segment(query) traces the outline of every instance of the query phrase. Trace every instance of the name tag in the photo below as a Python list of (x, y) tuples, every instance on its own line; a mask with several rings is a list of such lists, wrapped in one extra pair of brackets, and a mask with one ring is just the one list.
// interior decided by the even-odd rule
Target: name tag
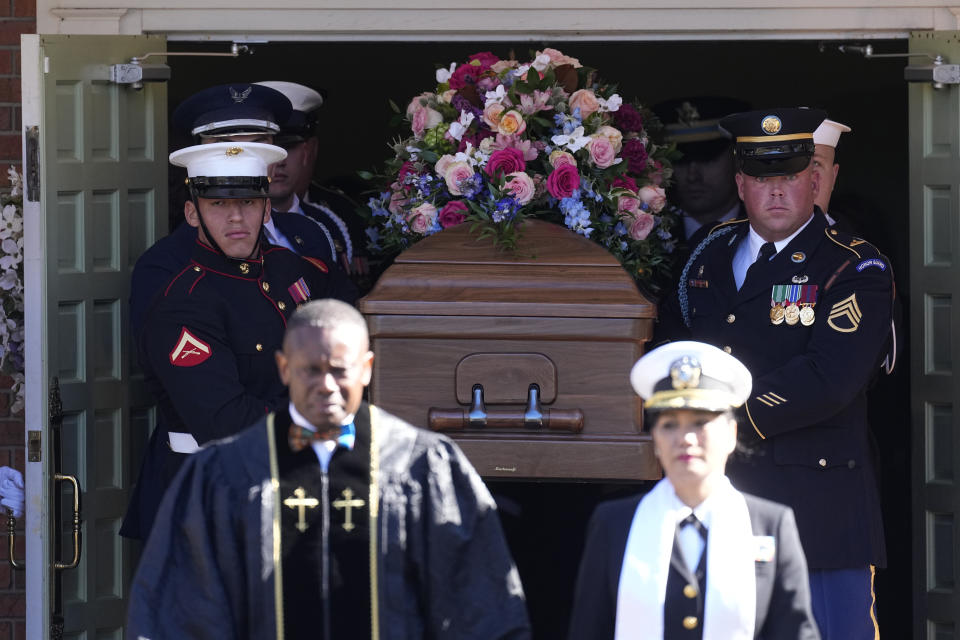
[(776, 546), (776, 542), (774, 536), (754, 536), (755, 558), (755, 562), (772, 562), (775, 556)]

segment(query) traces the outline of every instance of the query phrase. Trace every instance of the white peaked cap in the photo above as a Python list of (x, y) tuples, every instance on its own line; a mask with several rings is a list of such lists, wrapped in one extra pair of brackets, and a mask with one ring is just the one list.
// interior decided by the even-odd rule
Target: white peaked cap
[(301, 84), (283, 81), (261, 81), (253, 84), (264, 86), (278, 91), (286, 96), (290, 100), (293, 110), (308, 113), (313, 111), (320, 107), (323, 103), (323, 97), (319, 92), (311, 88)]
[(650, 409), (697, 409), (718, 412), (741, 406), (748, 398), (752, 387), (752, 377), (748, 369), (737, 358), (709, 344), (693, 341), (679, 341), (665, 344), (647, 353), (636, 362), (630, 374), (630, 380), (635, 392), (644, 399), (646, 407)]
[(815, 144), (821, 144), (836, 148), (841, 134), (852, 131), (850, 127), (841, 123), (829, 119), (825, 119), (814, 132), (813, 136)]
[(283, 149), (270, 144), (247, 142), (220, 142), (209, 144), (191, 146), (172, 152), (168, 161), (177, 166), (185, 167), (190, 178), (202, 176), (207, 177), (266, 177), (268, 173), (268, 166), (284, 159), (288, 153)]

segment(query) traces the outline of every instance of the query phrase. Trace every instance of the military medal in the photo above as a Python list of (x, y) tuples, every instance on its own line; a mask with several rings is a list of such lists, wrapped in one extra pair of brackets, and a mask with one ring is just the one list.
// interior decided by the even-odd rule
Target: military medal
[(771, 295), (771, 301), (770, 320), (773, 325), (779, 325), (784, 322), (785, 314), (783, 304), (786, 302), (788, 285), (773, 285)]
[(800, 321), (803, 326), (810, 326), (814, 323), (815, 319), (815, 314), (814, 310), (812, 306), (805, 306), (800, 309), (799, 316)]
[(815, 314), (814, 307), (816, 303), (817, 285), (802, 286), (801, 301), (801, 307), (799, 317), (800, 321), (803, 326), (811, 326), (815, 321)]
[(783, 323), (785, 315), (784, 309), (781, 305), (776, 305), (771, 308), (770, 315), (770, 320), (773, 325), (779, 325)]
[(796, 325), (799, 321), (800, 316), (800, 312), (799, 307), (795, 304), (791, 303), (785, 308), (784, 313), (784, 318), (785, 322), (789, 325)]

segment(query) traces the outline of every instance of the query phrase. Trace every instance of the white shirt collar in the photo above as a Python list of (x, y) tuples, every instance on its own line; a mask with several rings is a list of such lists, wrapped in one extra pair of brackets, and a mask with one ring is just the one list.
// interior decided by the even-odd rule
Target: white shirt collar
[[(759, 253), (761, 246), (767, 242), (756, 232), (751, 223), (748, 236), (749, 248), (749, 254), (754, 261)], [(774, 242), (777, 254), (812, 221), (814, 217), (812, 212), (807, 221), (791, 235), (784, 239)]]

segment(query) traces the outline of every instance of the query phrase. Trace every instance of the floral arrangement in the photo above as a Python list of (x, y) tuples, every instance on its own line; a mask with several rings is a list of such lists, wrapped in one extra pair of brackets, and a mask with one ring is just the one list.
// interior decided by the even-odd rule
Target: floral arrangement
[(624, 102), (613, 86), (600, 82), (595, 71), (555, 49), (537, 50), (532, 61), (503, 60), (488, 52), (475, 53), (465, 62), (436, 70), (437, 88), (414, 97), (404, 111), (392, 105), (409, 131), (392, 145), (394, 153), (382, 174), (361, 171), (361, 176), (374, 182), (377, 194), (367, 202), (371, 251), (390, 258), (425, 236), (467, 221), (483, 236), (492, 235), (500, 249), (515, 250), (522, 220), (533, 216), (559, 223), (607, 248), (647, 291), (655, 293), (669, 275), (676, 241), (672, 234), (677, 219), (666, 203), (664, 187), (670, 176), (673, 147), (656, 144), (651, 136), (661, 128), (653, 114), (636, 103)]
[(11, 411), (15, 413), (21, 411), (24, 405), (24, 314), (22, 176), (11, 165), (7, 171), (11, 187), (9, 192), (0, 196), (0, 268), (0, 371), (10, 376), (13, 380), (14, 401), (11, 405)]

